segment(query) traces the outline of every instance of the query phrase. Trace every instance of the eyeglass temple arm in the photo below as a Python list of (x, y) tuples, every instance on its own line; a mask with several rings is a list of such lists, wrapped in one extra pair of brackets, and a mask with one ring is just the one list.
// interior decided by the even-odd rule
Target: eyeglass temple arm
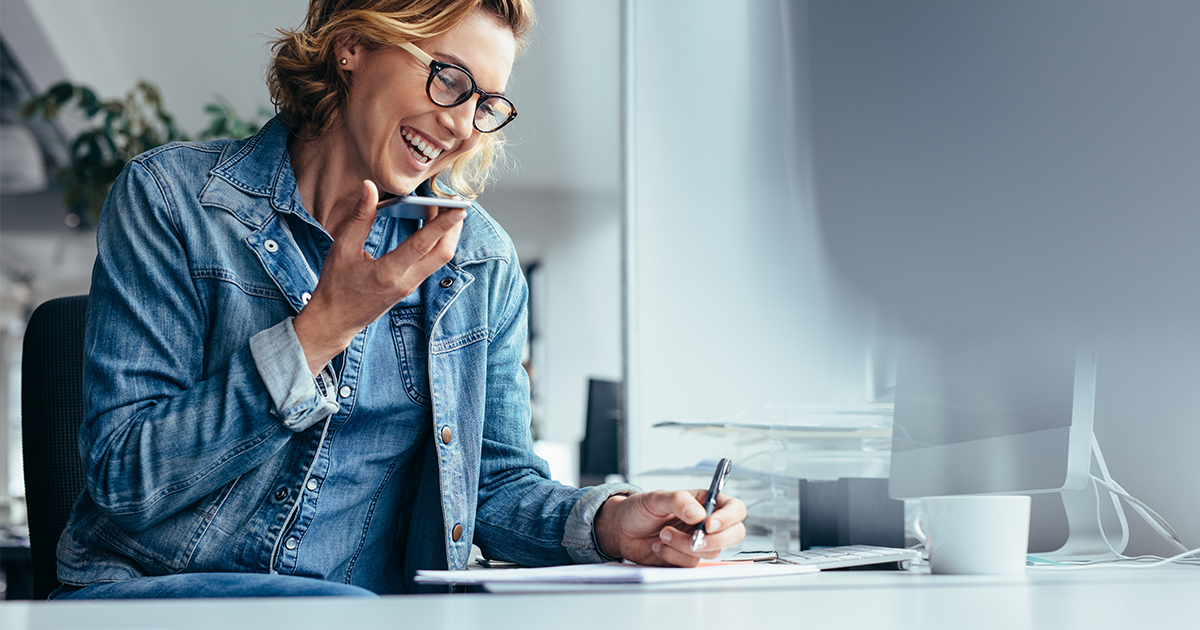
[(435, 59), (414, 45), (408, 42), (399, 45), (399, 47), (407, 51), (423, 62), (426, 66), (430, 66), (434, 63)]

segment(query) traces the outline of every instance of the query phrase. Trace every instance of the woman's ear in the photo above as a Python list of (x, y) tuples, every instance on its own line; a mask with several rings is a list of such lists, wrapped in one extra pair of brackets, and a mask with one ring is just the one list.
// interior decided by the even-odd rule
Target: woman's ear
[(362, 47), (359, 43), (348, 34), (337, 39), (334, 47), (334, 51), (337, 57), (337, 63), (342, 70), (349, 71), (353, 71), (356, 67), (359, 60)]

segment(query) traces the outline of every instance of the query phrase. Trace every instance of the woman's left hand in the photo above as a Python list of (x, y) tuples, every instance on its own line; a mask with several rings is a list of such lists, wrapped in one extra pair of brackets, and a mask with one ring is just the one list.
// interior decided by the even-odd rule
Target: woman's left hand
[(701, 548), (693, 551), (691, 530), (704, 519), (705, 511), (701, 502), (706, 498), (707, 490), (656, 491), (610, 497), (597, 514), (594, 526), (601, 552), (607, 556), (620, 557), (640, 564), (694, 567), (703, 559), (715, 559), (723, 548), (740, 542), (745, 537), (744, 519), (747, 511), (743, 502), (727, 494), (718, 495), (715, 510), (706, 523), (706, 534)]

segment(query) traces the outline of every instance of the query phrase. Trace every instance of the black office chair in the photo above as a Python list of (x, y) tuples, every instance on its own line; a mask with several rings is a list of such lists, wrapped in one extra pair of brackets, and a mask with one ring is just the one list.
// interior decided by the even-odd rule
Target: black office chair
[(79, 455), (77, 437), (83, 414), (82, 377), (85, 315), (88, 295), (57, 298), (43, 303), (33, 312), (24, 334), (21, 387), (23, 458), (33, 580), (33, 599), (45, 599), (58, 586), (56, 548), (74, 502), (85, 487), (85, 472)]
[(597, 379), (589, 379), (589, 383), (585, 435), (580, 447), (580, 486), (586, 486), (602, 484), (608, 474), (621, 474), (619, 456), (619, 428), (621, 416), (620, 382)]

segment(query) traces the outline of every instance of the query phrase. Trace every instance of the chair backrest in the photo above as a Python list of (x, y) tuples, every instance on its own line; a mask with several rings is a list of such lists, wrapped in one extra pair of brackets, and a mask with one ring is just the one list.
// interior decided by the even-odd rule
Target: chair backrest
[(580, 486), (603, 484), (607, 475), (621, 473), (619, 455), (619, 442), (621, 413), (620, 392), (620, 382), (597, 379), (589, 379), (588, 402), (585, 431), (585, 436), (581, 444), (580, 459)]
[(23, 341), (21, 401), (24, 472), (35, 599), (45, 599), (58, 585), (56, 548), (74, 502), (85, 487), (85, 475), (78, 448), (78, 433), (83, 415), (82, 377), (85, 315), (88, 295), (57, 298), (44, 303), (34, 311), (26, 328)]

